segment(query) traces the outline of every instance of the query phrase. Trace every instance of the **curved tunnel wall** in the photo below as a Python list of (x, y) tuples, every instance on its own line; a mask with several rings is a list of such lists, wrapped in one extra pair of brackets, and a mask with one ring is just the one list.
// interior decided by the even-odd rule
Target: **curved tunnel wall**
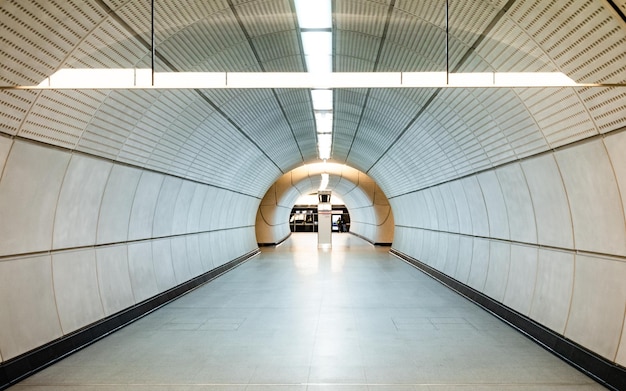
[(256, 223), (257, 241), (261, 244), (275, 244), (280, 242), (290, 235), (290, 231), (288, 223), (291, 211), (298, 197), (316, 191), (320, 186), (321, 178), (320, 174), (325, 172), (329, 174), (329, 184), (328, 188), (343, 199), (350, 214), (351, 222), (351, 232), (375, 244), (389, 244), (393, 241), (394, 229), (394, 223), (393, 214), (387, 198), (375, 182), (365, 174), (355, 169), (338, 164), (327, 163), (322, 165), (318, 164), (302, 166), (284, 175), (277, 180), (266, 193), (257, 212)]
[(622, 366), (626, 366), (626, 328), (625, 323), (626, 283), (626, 223), (624, 218), (626, 201), (626, 131), (604, 137), (597, 137), (589, 141), (415, 192), (390, 198), (396, 217), (396, 235), (393, 246), (400, 252), (408, 255), (483, 293), (575, 342)]
[(257, 248), (254, 233), (254, 215), (259, 202), (257, 198), (178, 178), (40, 144), (0, 137), (0, 238), (0, 340), (0, 358), (5, 361), (145, 300), (252, 251)]

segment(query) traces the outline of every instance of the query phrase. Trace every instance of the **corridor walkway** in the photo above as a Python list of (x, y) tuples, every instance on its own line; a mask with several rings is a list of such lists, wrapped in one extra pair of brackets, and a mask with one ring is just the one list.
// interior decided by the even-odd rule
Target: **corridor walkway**
[(412, 267), (387, 253), (388, 248), (376, 248), (349, 234), (334, 234), (332, 251), (318, 250), (315, 234), (295, 234), (280, 247), (263, 250), (261, 255), (157, 311), (13, 387), (11, 391), (109, 390), (204, 391), (228, 390), (339, 391), (383, 390), (396, 391), (599, 390), (603, 388), (484, 311)]

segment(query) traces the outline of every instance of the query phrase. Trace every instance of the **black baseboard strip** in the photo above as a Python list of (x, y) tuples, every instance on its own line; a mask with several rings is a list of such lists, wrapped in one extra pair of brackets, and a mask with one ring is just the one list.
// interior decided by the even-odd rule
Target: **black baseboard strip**
[(389, 247), (392, 246), (392, 243), (382, 242), (375, 242), (364, 236), (351, 232), (347, 232), (366, 241), (375, 246), (385, 246)]
[(287, 236), (277, 242), (273, 243), (258, 243), (256, 244), (260, 247), (272, 247), (277, 246), (281, 244), (285, 241), (290, 238), (291, 234), (291, 231)]
[(4, 390), (31, 375), (53, 364), (74, 352), (87, 346), (152, 312), (185, 294), (243, 263), (258, 254), (261, 250), (257, 249), (246, 254), (160, 294), (65, 336), (0, 364), (0, 390)]
[(499, 302), (439, 271), (422, 262), (392, 248), (389, 252), (402, 259), (473, 302), (507, 323), (543, 347), (607, 388), (617, 391), (626, 391), (626, 369), (606, 359), (532, 320)]

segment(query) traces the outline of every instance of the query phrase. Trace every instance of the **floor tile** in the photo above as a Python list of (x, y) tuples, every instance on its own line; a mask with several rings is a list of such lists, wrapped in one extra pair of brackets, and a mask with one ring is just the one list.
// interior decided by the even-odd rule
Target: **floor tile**
[(12, 387), (10, 391), (118, 391), (218, 391), (497, 391), (595, 391), (605, 389), (543, 349), (496, 318), (409, 265), (388, 254), (388, 248), (375, 247), (351, 235), (334, 235), (332, 251), (318, 251), (315, 234), (295, 234), (279, 247), (262, 249), (262, 254), (147, 316)]

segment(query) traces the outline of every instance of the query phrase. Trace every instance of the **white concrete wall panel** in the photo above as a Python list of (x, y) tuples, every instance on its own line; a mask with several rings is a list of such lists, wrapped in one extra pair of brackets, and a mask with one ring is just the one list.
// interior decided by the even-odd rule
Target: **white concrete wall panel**
[(178, 280), (173, 265), (172, 256), (171, 239), (169, 238), (153, 240), (152, 242), (153, 264), (157, 288), (161, 292), (165, 291), (183, 282), (183, 280)]
[(206, 270), (211, 270), (216, 267), (213, 263), (213, 260), (210, 245), (211, 247), (210, 239), (211, 233), (203, 233), (199, 235), (199, 241), (201, 261), (203, 265)]
[(426, 192), (430, 194), (434, 207), (433, 209), (436, 214), (436, 229), (442, 231), (450, 231), (450, 227), (448, 225), (448, 221), (447, 214), (441, 194), (438, 186), (435, 186), (426, 190)]
[(195, 232), (202, 231), (200, 228), (202, 217), (202, 206), (204, 205), (204, 201), (210, 188), (209, 186), (197, 184), (194, 191), (193, 197), (190, 204), (187, 219), (187, 228), (186, 232)]
[(466, 284), (467, 284), (469, 279), (470, 271), (472, 264), (472, 255), (474, 251), (474, 239), (470, 237), (466, 236), (461, 236), (460, 239), (459, 254), (459, 258), (456, 271), (454, 275), (454, 278)]
[(520, 165), (516, 163), (504, 167), (496, 171), (505, 201), (507, 211), (511, 240), (518, 241), (529, 243), (537, 243), (537, 231), (532, 200), (525, 177)]
[(395, 227), (394, 244), (394, 248), (403, 253), (407, 254), (409, 253), (407, 244), (408, 242), (408, 229), (404, 227), (397, 226)]
[(240, 255), (245, 244), (236, 238), (243, 238), (244, 230), (234, 230), (230, 232), (226, 231), (220, 232), (224, 244), (223, 247), (224, 250), (223, 255), (223, 263), (235, 258)]
[(519, 245), (511, 245), (511, 256), (509, 273), (504, 300), (504, 304), (527, 316), (529, 315), (537, 276), (538, 251), (537, 247)]
[(233, 253), (233, 247), (236, 243), (232, 243), (232, 239), (230, 240), (226, 231), (218, 231), (217, 236), (220, 244), (219, 247), (219, 264), (222, 265), (226, 263), (229, 259), (229, 254)]
[(573, 230), (569, 202), (565, 190), (560, 172), (553, 155), (550, 154), (527, 160), (521, 163), (527, 181), (531, 196), (536, 220), (538, 241), (541, 244), (565, 248), (573, 248)]
[(105, 316), (109, 316), (135, 304), (129, 273), (128, 256), (127, 244), (117, 245), (96, 248), (96, 257), (99, 289)]
[(616, 359), (617, 351), (620, 341), (626, 305), (626, 264), (623, 260), (577, 255), (576, 259), (574, 289), (570, 313), (565, 332), (565, 336), (573, 340), (612, 361)]
[(421, 258), (422, 262), (432, 266), (433, 252), (435, 252), (437, 248), (437, 237), (435, 236), (433, 231), (427, 230), (419, 230), (418, 236), (421, 242)]
[(219, 228), (219, 208), (223, 206), (223, 198), (224, 192), (220, 189), (212, 187), (209, 187), (202, 202), (202, 205), (200, 209), (199, 231), (205, 231), (214, 230)]
[(424, 262), (424, 231), (420, 229), (409, 228), (409, 230), (407, 233), (407, 254), (409, 254), (418, 260)]
[(489, 263), (486, 281), (483, 293), (500, 302), (504, 301), (505, 292), (508, 280), (511, 258), (511, 245), (508, 243), (500, 241), (490, 241), (489, 252)]
[(462, 185), (462, 181), (454, 181), (447, 184), (454, 199), (456, 209), (458, 217), (459, 225), (459, 232), (466, 234), (473, 234), (473, 229), (471, 213), (467, 200), (466, 196), (465, 191)]
[[(446, 255), (445, 262), (441, 271), (450, 276), (455, 276), (459, 260), (460, 252), (460, 243), (461, 239), (460, 235), (455, 234), (451, 234), (447, 236), (448, 244), (448, 250)], [(394, 243), (395, 246), (395, 240)]]
[(450, 232), (460, 232), (459, 219), (459, 213), (457, 210), (455, 199), (452, 193), (452, 187), (448, 184), (444, 184), (438, 187), (443, 201), (444, 209), (446, 214), (447, 226), (447, 230)]
[(105, 161), (81, 155), (73, 155), (68, 166), (60, 193), (56, 210), (53, 235), (53, 249), (58, 249), (92, 245), (96, 240), (99, 211), (105, 187), (113, 164)]
[(225, 227), (232, 227), (233, 223), (229, 217), (228, 205), (229, 205), (231, 194), (225, 190), (221, 189), (217, 189), (218, 196), (216, 202), (209, 205), (205, 205), (205, 208), (208, 207), (212, 209), (212, 228)]
[(624, 214), (626, 215), (626, 139), (626, 132), (621, 132), (616, 134), (608, 136), (604, 139), (604, 143), (609, 155), (611, 162), (619, 187)]
[(438, 270), (444, 270), (445, 264), (447, 258), (449, 239), (450, 234), (446, 233), (437, 233), (438, 239), (438, 246), (436, 256), (433, 262), (433, 266)]
[(139, 303), (159, 293), (155, 275), (152, 257), (152, 247), (151, 242), (147, 241), (128, 244), (128, 258), (130, 279), (134, 297), (136, 302)]
[(71, 157), (69, 153), (20, 141), (15, 141), (5, 167), (0, 187), (0, 239), (0, 256), (50, 250), (52, 243), (52, 233), (57, 201), (63, 178)]
[(485, 202), (477, 177), (469, 177), (461, 180), (461, 186), (465, 189), (465, 194), (470, 212), (472, 224), (472, 230), (471, 234), (485, 237), (489, 236), (489, 219), (487, 213)]
[(510, 234), (508, 216), (506, 206), (499, 181), (494, 171), (487, 171), (476, 176), (479, 181), (487, 208), (487, 214), (489, 221), (489, 227), (490, 237), (505, 239), (510, 239)]
[(154, 215), (152, 233), (152, 237), (162, 237), (172, 235), (176, 204), (177, 200), (183, 181), (178, 178), (166, 176), (163, 181), (159, 193)]
[(221, 236), (220, 231), (214, 231), (210, 233), (210, 245), (209, 247), (211, 251), (211, 256), (214, 266), (217, 267), (221, 266), (224, 262), (222, 255), (222, 251), (221, 246), (222, 248)]
[(574, 254), (569, 252), (556, 251), (540, 249), (538, 257), (537, 274), (537, 279), (530, 314), (531, 318), (559, 333), (563, 335), (568, 315), (573, 287), (574, 275)]
[(55, 297), (62, 329), (64, 334), (72, 332), (104, 317), (104, 310), (100, 296), (95, 249), (62, 252), (53, 254), (52, 259), (53, 277)]
[(623, 208), (616, 179), (604, 145), (599, 139), (584, 144), (558, 151), (556, 157), (561, 170), (571, 207), (576, 249), (598, 252), (607, 254), (626, 255), (626, 229)]
[(234, 227), (239, 227), (245, 225), (247, 221), (248, 217), (246, 214), (246, 202), (249, 197), (239, 194), (235, 193), (231, 193), (230, 203), (228, 204), (227, 213), (229, 219), (225, 221), (230, 221)]
[[(189, 268), (193, 271), (195, 270), (198, 272), (194, 274), (194, 277), (209, 271), (202, 262), (198, 240), (199, 238), (197, 234), (185, 236), (187, 249), (187, 253), (188, 261), (191, 267)], [(232, 237), (231, 237), (231, 241), (237, 239)]]
[(55, 302), (51, 261), (51, 256), (46, 255), (29, 258), (21, 258), (0, 261), (0, 317), (0, 346), (2, 350), (2, 357), (5, 361), (21, 354), (62, 336), (62, 332)]
[(13, 140), (7, 137), (4, 137), (0, 136), (0, 178), (1, 180), (3, 170), (7, 159), (11, 148), (13, 143)]
[(127, 240), (129, 227), (130, 215), (137, 186), (141, 175), (141, 171), (137, 169), (121, 165), (114, 165), (109, 176), (101, 203), (97, 233), (97, 244), (122, 242)]
[[(173, 235), (177, 235), (187, 233), (187, 228), (190, 206), (192, 202), (195, 191), (198, 184), (188, 181), (181, 181), (182, 183), (175, 203), (172, 224), (172, 229), (171, 231)], [(193, 233), (197, 231), (189, 231)]]
[(159, 174), (147, 171), (143, 171), (136, 190), (131, 211), (128, 233), (128, 239), (133, 240), (151, 238), (156, 206), (161, 186), (164, 179), (164, 175)]
[(484, 289), (490, 262), (490, 241), (486, 239), (474, 238), (471, 265), (467, 281), (467, 285), (477, 290), (482, 292)]
[(414, 226), (424, 228), (431, 228), (430, 220), (431, 218), (426, 200), (423, 192), (416, 192), (409, 195), (411, 210), (415, 210), (414, 216), (410, 215), (406, 216), (408, 220), (407, 225), (410, 226)]
[(170, 239), (171, 243), (171, 250), (173, 267), (179, 283), (186, 281), (194, 277), (197, 270), (192, 269), (192, 265), (190, 265), (187, 255), (187, 246), (185, 237), (175, 237)]
[(425, 215), (429, 217), (425, 221), (425, 225), (422, 227), (430, 229), (437, 230), (439, 229), (439, 221), (438, 210), (437, 210), (431, 189), (427, 189), (418, 193), (423, 197), (424, 206), (426, 213)]

